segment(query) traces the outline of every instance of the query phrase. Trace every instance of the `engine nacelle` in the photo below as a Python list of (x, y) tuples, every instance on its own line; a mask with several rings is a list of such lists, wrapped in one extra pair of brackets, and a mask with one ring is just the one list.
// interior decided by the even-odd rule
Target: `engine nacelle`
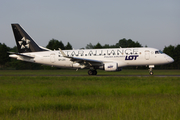
[(107, 71), (121, 71), (121, 68), (118, 68), (118, 63), (105, 63), (104, 66), (104, 70)]
[(72, 67), (75, 68), (81, 68), (81, 69), (85, 68), (85, 65), (82, 65), (78, 63), (76, 63), (72, 64)]

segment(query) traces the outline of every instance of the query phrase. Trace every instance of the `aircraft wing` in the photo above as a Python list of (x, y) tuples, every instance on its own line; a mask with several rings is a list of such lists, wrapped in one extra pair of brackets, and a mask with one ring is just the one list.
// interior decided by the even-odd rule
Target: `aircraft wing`
[(75, 57), (71, 57), (70, 60), (73, 61), (77, 62), (78, 63), (87, 64), (91, 66), (102, 65), (103, 62), (98, 60), (88, 59), (81, 58)]
[(60, 51), (63, 56), (64, 57), (69, 58), (71, 61), (86, 65), (93, 66), (98, 66), (103, 64), (103, 61), (90, 59), (83, 58), (73, 57), (66, 56), (66, 54), (59, 48)]

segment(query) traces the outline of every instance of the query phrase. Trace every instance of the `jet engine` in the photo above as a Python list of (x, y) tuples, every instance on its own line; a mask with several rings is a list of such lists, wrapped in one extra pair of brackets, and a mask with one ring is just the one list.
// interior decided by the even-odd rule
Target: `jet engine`
[(103, 67), (105, 71), (121, 71), (121, 68), (118, 67), (118, 63), (105, 63)]

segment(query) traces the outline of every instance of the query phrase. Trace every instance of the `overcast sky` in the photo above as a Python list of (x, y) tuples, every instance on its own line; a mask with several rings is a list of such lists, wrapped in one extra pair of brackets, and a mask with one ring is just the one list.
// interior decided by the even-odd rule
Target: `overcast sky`
[(108, 44), (112, 45), (117, 43), (121, 38), (131, 39), (140, 43), (144, 46), (152, 47), (157, 48), (162, 50), (166, 46), (172, 45), (174, 46), (180, 44), (180, 0), (50, 0), (15, 0), (11, 1), (7, 0), (0, 0), (0, 43), (5, 43), (7, 46), (12, 47), (16, 45), (15, 42), (11, 26), (10, 23), (19, 23), (26, 31), (38, 44), (45, 47), (52, 38), (62, 41), (66, 45), (68, 41), (76, 49), (84, 47), (89, 43), (95, 44), (100, 43), (103, 45)]

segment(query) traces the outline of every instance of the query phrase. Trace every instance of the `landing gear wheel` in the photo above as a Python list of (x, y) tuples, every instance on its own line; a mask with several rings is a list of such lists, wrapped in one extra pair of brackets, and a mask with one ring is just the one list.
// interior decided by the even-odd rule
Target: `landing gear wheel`
[(95, 70), (93, 70), (93, 75), (97, 75), (97, 71)]
[(97, 75), (97, 71), (95, 70), (89, 70), (88, 73), (88, 75)]
[(153, 71), (150, 71), (149, 74), (152, 75), (153, 75)]
[(93, 75), (93, 71), (91, 70), (89, 70), (88, 73), (88, 75)]

